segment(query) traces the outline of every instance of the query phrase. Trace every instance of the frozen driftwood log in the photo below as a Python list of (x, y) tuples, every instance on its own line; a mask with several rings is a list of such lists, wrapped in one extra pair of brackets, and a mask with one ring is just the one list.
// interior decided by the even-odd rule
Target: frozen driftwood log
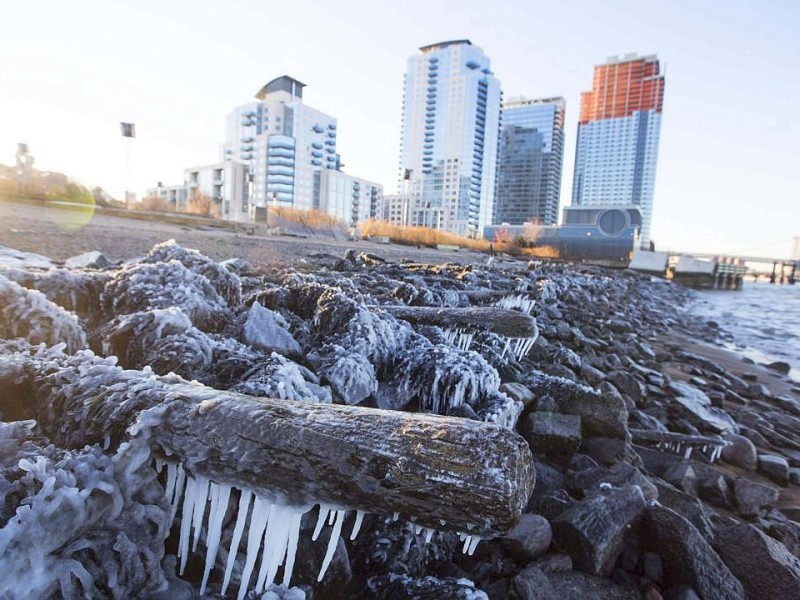
[[(535, 478), (532, 457), (524, 439), (508, 428), (470, 420), (346, 406), (292, 402), (247, 396), (188, 383), (176, 376), (158, 377), (149, 372), (120, 369), (112, 359), (100, 359), (86, 351), (70, 357), (53, 351), (34, 354), (19, 352), (0, 357), (0, 391), (25, 379), (36, 401), (30, 411), (53, 442), (66, 448), (98, 443), (113, 447), (124, 441), (127, 435), (147, 435), (154, 452), (181, 463), (190, 474), (204, 476), (218, 483), (248, 489), (284, 505), (307, 506), (318, 503), (382, 514), (399, 513), (425, 527), (456, 530), (486, 538), (505, 533), (514, 526), (533, 488)], [(0, 392), (0, 411), (10, 399)]]
[(459, 328), (468, 327), (488, 330), (501, 335), (512, 338), (522, 338), (535, 337), (539, 334), (535, 318), (518, 311), (511, 310), (494, 307), (466, 307), (462, 308), (438, 307), (424, 307), (381, 305), (382, 309), (396, 317), (412, 323), (434, 325), (446, 328)]

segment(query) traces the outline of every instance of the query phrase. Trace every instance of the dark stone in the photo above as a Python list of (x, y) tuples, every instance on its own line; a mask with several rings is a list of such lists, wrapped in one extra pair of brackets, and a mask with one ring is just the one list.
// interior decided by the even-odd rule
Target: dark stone
[(692, 588), (682, 585), (680, 586), (674, 586), (668, 589), (664, 596), (665, 600), (702, 600)]
[(783, 544), (765, 535), (753, 525), (738, 525), (721, 526), (717, 532), (718, 546), (721, 556), (732, 572), (742, 583), (750, 598), (800, 598), (800, 560), (789, 552)]
[(528, 442), (534, 454), (542, 454), (548, 456), (551, 460), (564, 464), (568, 462), (581, 444), (581, 418), (574, 415), (567, 415), (550, 412), (533, 412), (528, 415), (523, 431), (523, 436)]
[(491, 600), (509, 600), (512, 598), (511, 593), (511, 588), (512, 582), (507, 579), (500, 579), (489, 584), (485, 584), (480, 588)]
[(523, 385), (515, 382), (508, 382), (510, 383), (505, 383), (500, 386), (500, 391), (504, 393), (513, 399), (523, 403), (523, 410), (533, 403), (536, 397), (533, 392)]
[(659, 491), (659, 503), (675, 512), (689, 521), (709, 543), (713, 543), (715, 534), (713, 525), (708, 513), (709, 509), (697, 498), (679, 490), (663, 481), (656, 478), (653, 482)]
[(780, 485), (786, 487), (789, 483), (789, 468), (788, 463), (785, 458), (771, 455), (758, 455), (758, 471), (771, 480)]
[(746, 517), (754, 517), (764, 512), (768, 507), (772, 507), (779, 499), (780, 492), (777, 488), (752, 481), (746, 478), (740, 477), (735, 480), (733, 488), (737, 509), (737, 513)]
[(642, 572), (648, 579), (657, 583), (661, 583), (663, 580), (663, 562), (659, 554), (651, 552), (644, 552), (641, 559), (642, 565)]
[(626, 394), (636, 403), (640, 402), (645, 393), (645, 385), (634, 376), (627, 372), (618, 370), (608, 373), (608, 380), (622, 393)]
[(546, 598), (549, 600), (642, 600), (641, 592), (638, 586), (622, 585), (607, 578), (594, 576), (579, 572), (573, 571), (572, 572), (554, 573), (547, 574), (547, 578), (554, 595)]
[(715, 506), (727, 509), (733, 509), (733, 500), (731, 492), (724, 476), (720, 473), (712, 469), (708, 469), (707, 471), (700, 473), (697, 483), (697, 496)]
[(549, 547), (552, 539), (552, 532), (550, 524), (546, 518), (540, 515), (532, 514), (523, 514), (513, 529), (505, 536), (501, 538), (504, 546), (512, 557), (520, 563), (525, 564), (545, 553)]
[(670, 468), (662, 475), (663, 479), (680, 490), (689, 494), (696, 495), (697, 489), (697, 475), (690, 463), (683, 462), (674, 465)]
[(612, 465), (618, 462), (623, 461), (638, 467), (642, 467), (642, 462), (632, 445), (624, 440), (616, 438), (596, 437), (591, 437), (583, 440), (583, 451), (599, 463), (608, 466)]
[(643, 518), (639, 538), (644, 549), (659, 554), (663, 562), (663, 582), (666, 587), (682, 585), (695, 589), (704, 600), (725, 600), (746, 599), (742, 586), (704, 538), (690, 522), (670, 509), (663, 506), (648, 506)]
[(576, 501), (565, 490), (561, 489), (546, 494), (531, 501), (533, 510), (547, 519), (552, 520), (576, 504)]
[(720, 456), (723, 461), (736, 466), (749, 470), (756, 470), (758, 463), (758, 459), (756, 447), (749, 439), (743, 436), (735, 434), (727, 434), (723, 438), (732, 444), (723, 448)]
[(569, 491), (578, 497), (588, 496), (597, 491), (605, 484), (617, 487), (625, 487), (633, 485), (640, 487), (646, 500), (651, 500), (657, 498), (658, 494), (655, 487), (639, 469), (625, 462), (618, 462), (609, 468), (598, 465), (591, 468), (580, 470), (569, 470), (565, 476), (565, 482)]
[(572, 571), (573, 567), (572, 561), (569, 555), (565, 554), (549, 554), (540, 558), (535, 561), (535, 566), (545, 573), (556, 573)]
[(705, 433), (722, 434), (735, 431), (737, 425), (725, 411), (711, 406), (711, 402), (707, 395), (695, 387), (687, 383), (679, 381), (672, 381), (669, 386), (674, 395), (672, 406), (680, 416), (687, 419), (701, 431)]
[(800, 486), (800, 468), (793, 467), (789, 469), (789, 480), (791, 484)]
[(779, 360), (774, 362), (767, 365), (767, 368), (777, 372), (783, 375), (788, 375), (792, 368), (790, 364), (781, 360)]
[(538, 568), (534, 564), (524, 569), (512, 580), (509, 591), (510, 597), (521, 600), (550, 600), (557, 597), (555, 591), (550, 584), (547, 576)]
[(627, 428), (628, 412), (624, 402), (611, 396), (602, 394), (586, 386), (550, 376), (540, 372), (534, 372), (525, 379), (524, 383), (538, 395), (549, 395), (556, 399), (558, 412), (580, 416), (584, 434), (629, 439), (629, 433)]
[(645, 499), (639, 486), (630, 486), (622, 489), (612, 489), (587, 498), (563, 513), (552, 522), (553, 538), (556, 546), (569, 554), (576, 568), (591, 574), (610, 575), (616, 561), (645, 507)]
[(595, 387), (602, 383), (606, 378), (605, 374), (601, 371), (585, 362), (583, 361), (579, 375), (585, 382), (594, 387)]
[(553, 491), (565, 488), (565, 481), (563, 473), (561, 471), (546, 463), (538, 461), (534, 461), (536, 476), (536, 483), (532, 495), (532, 499), (546, 494)]

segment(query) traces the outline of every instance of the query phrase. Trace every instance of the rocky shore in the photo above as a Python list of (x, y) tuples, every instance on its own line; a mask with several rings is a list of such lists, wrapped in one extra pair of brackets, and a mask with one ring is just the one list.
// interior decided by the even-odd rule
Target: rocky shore
[[(87, 386), (87, 374), (118, 368), (101, 357), (114, 354), (129, 373), (175, 374), (209, 388), (259, 396), (446, 416), (516, 430), (531, 452), (536, 485), (511, 531), (482, 536), (414, 523), (416, 515), (341, 513), (332, 528), (319, 529), (327, 516), (322, 506), (299, 513), (295, 570), (289, 586), (271, 585), (249, 598), (584, 598), (711, 599), (800, 597), (800, 399), (799, 388), (775, 370), (745, 362), (715, 346), (723, 331), (684, 312), (693, 292), (633, 272), (548, 263), (452, 264), (388, 261), (378, 252), (313, 252), (297, 270), (285, 264), (233, 260), (221, 263), (168, 243), (123, 266), (94, 254), (48, 269), (32, 268), (30, 255), (0, 269), (0, 336), (11, 341), (0, 342), (0, 470), (6, 505), (0, 515), (0, 556), (7, 565), (30, 564), (32, 551), (22, 544), (61, 527), (57, 512), (43, 504), (51, 477), (67, 498), (79, 498), (86, 464), (108, 474), (107, 459), (127, 466), (130, 477), (104, 480), (105, 489), (121, 489), (116, 521), (71, 499), (69, 506), (88, 523), (36, 560), (53, 575), (30, 579), (10, 567), (0, 579), (0, 589), (13, 597), (83, 596), (89, 588), (98, 597), (200, 597), (221, 597), (226, 562), (237, 581), (248, 573), (245, 542), (228, 554), (239, 525), (234, 503), (246, 490), (212, 488), (208, 525), (193, 524), (202, 550), (222, 540), (204, 572), (203, 553), (183, 551), (184, 575), (175, 573), (189, 502), (177, 496), (178, 466), (157, 469), (126, 454), (124, 430), (116, 431), (106, 444), (58, 443), (66, 426), (50, 403), (33, 415), (19, 406), (34, 401), (45, 368), (50, 392), (65, 402)], [(494, 307), (534, 318), (538, 333), (498, 333), (466, 311)], [(462, 323), (447, 328), (402, 317), (424, 307), (437, 307)], [(341, 533), (341, 520), (362, 533), (353, 539)], [(463, 505), (480, 517), (467, 486)], [(191, 459), (178, 453), (178, 461), (192, 477)], [(98, 394), (82, 392), (84, 405)], [(56, 388), (54, 377), (73, 391)]]

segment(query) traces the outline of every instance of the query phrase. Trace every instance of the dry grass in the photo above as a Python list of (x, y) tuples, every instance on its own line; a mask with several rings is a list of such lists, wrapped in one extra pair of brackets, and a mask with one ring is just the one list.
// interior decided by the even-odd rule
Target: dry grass
[(343, 221), (323, 212), (316, 210), (304, 210), (282, 207), (268, 207), (268, 217), (274, 215), (295, 223), (298, 223), (311, 228), (328, 228), (345, 225)]
[(493, 242), (483, 239), (474, 239), (431, 228), (417, 226), (404, 228), (384, 221), (369, 220), (360, 225), (361, 235), (370, 237), (385, 236), (395, 243), (434, 247), (439, 244), (448, 245), (454, 245), (483, 252), (490, 252), (490, 244), (495, 251), (517, 256), (526, 256), (544, 258), (559, 258), (558, 249), (552, 246), (530, 247), (522, 247), (512, 239), (497, 239)]
[(195, 190), (189, 201), (185, 213), (214, 218), (220, 218), (221, 214), (220, 207), (211, 196)]
[(135, 210), (161, 212), (176, 212), (174, 203), (158, 196), (146, 196), (142, 201), (131, 206)]

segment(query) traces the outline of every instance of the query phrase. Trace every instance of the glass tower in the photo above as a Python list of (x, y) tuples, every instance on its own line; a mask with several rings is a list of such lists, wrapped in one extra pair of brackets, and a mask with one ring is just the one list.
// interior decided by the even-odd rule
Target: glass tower
[(543, 225), (553, 225), (557, 224), (563, 159), (565, 102), (563, 98), (553, 98), (533, 100), (520, 98), (503, 103), (502, 122), (498, 160), (498, 170), (493, 222), (497, 224), (505, 223), (516, 225), (533, 222)]
[(420, 54), (409, 57), (405, 73), (399, 192), (409, 197), (407, 224), (432, 227), (464, 235), (482, 235), (483, 227), (492, 223), (501, 96), (499, 81), (491, 73), (489, 58), (468, 40), (454, 40), (422, 47)]
[(610, 57), (606, 64), (595, 66), (592, 91), (582, 93), (572, 195), (572, 204), (578, 206), (637, 206), (642, 214), (641, 242), (643, 247), (649, 247), (653, 198), (664, 89), (664, 78), (656, 55), (640, 57), (631, 54), (620, 58)]

